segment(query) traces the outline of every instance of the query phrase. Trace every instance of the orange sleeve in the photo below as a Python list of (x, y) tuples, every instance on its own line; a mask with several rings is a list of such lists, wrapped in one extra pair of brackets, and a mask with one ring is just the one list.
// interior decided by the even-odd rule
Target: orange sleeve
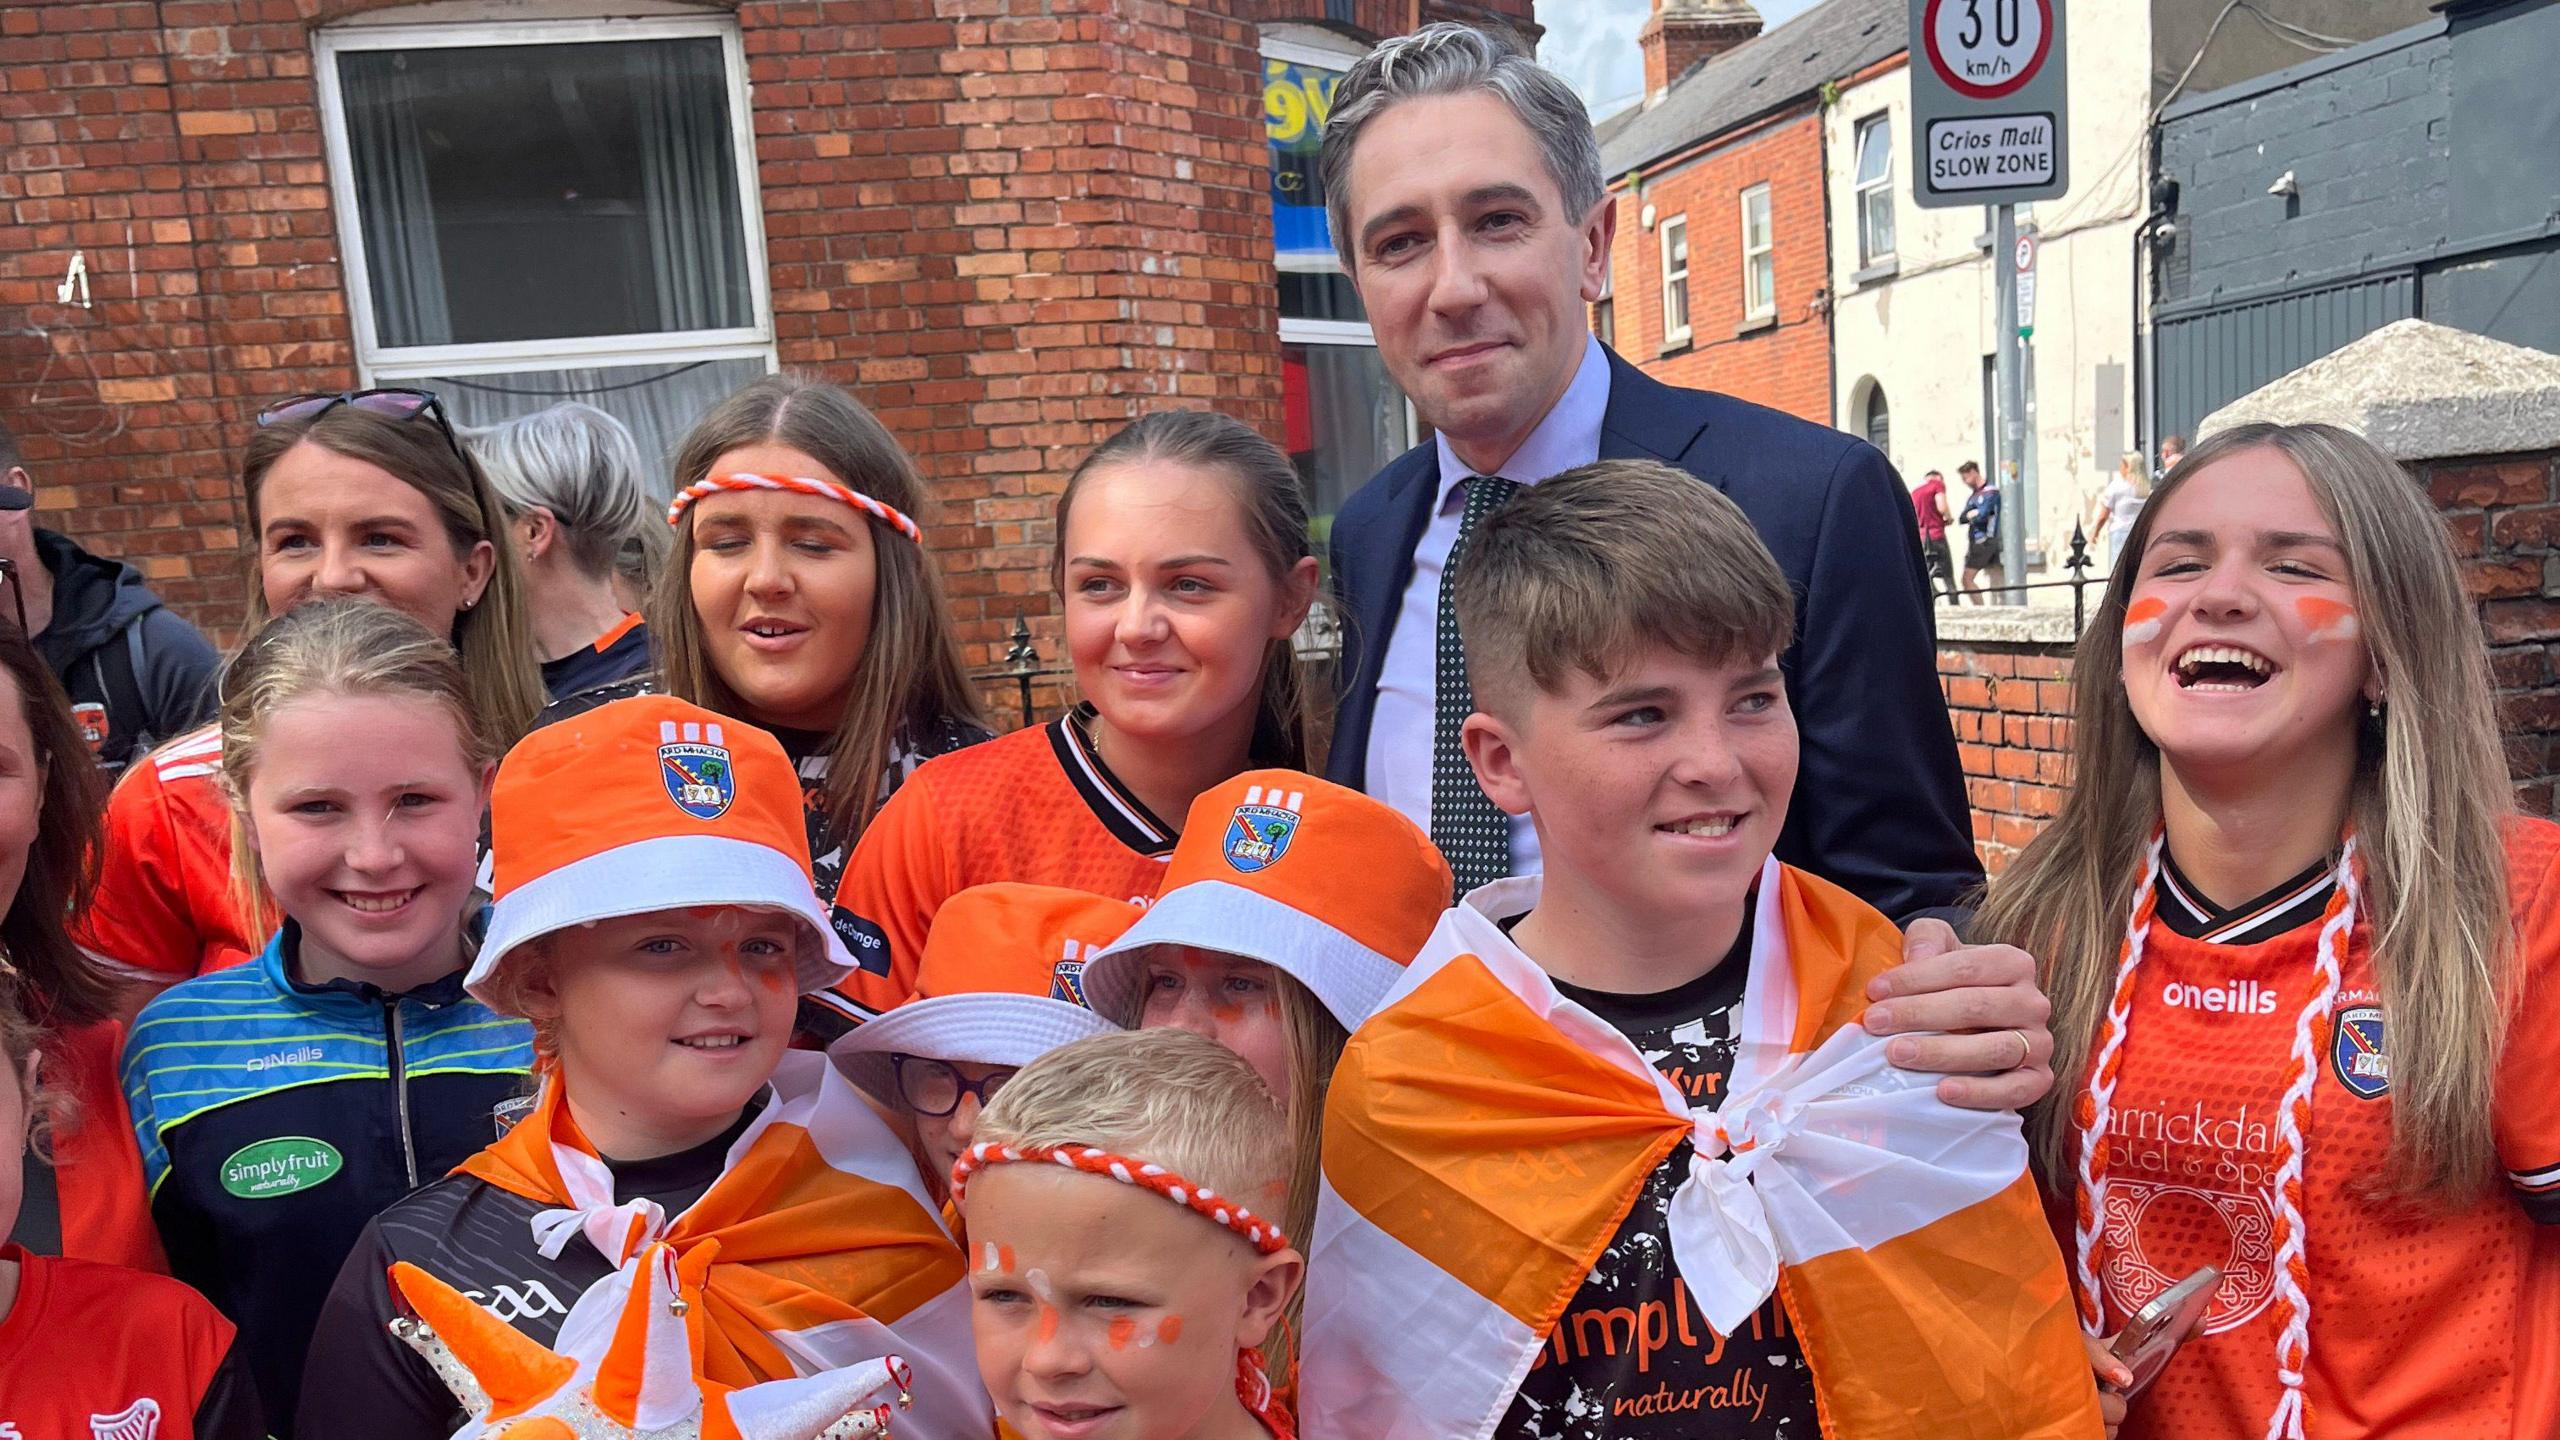
[(836, 989), (866, 1014), (877, 1014), (910, 999), (927, 932), (942, 903), (958, 889), (958, 860), (938, 818), (941, 806), (929, 768), (909, 778), (872, 819), (847, 862), (834, 901), (836, 927), (863, 966)]
[(2510, 833), (2510, 888), (2519, 952), (2519, 988), (2508, 1018), (2508, 1033), (2497, 1079), (2493, 1127), (2502, 1163), (2520, 1203), (2537, 1222), (2560, 1225), (2560, 1090), (2549, 1079), (2560, 1067), (2560, 827), (2541, 820), (2516, 821)]
[[(74, 933), (81, 946), (114, 968), (134, 972), (136, 977), (171, 982), (190, 978), (207, 968), (207, 953), (220, 939), (208, 934), (199, 913), (204, 878), (191, 872), (204, 869), (206, 838), (179, 833), (192, 817), (173, 812), (172, 796), (157, 767), (148, 759), (133, 766), (112, 794), (105, 816), (105, 840), (95, 896)], [(227, 884), (228, 836), (222, 836), (223, 884)], [(218, 885), (212, 898), (227, 913), (229, 907)], [(226, 933), (239, 927), (224, 923)]]

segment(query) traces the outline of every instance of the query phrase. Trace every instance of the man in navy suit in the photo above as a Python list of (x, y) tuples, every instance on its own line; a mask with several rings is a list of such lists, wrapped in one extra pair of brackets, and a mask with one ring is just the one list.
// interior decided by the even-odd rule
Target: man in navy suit
[(1954, 741), (1936, 678), (1926, 574), (1906, 493), (1885, 458), (1862, 440), (1727, 396), (1664, 386), (1625, 363), (1588, 334), (1586, 305), (1601, 296), (1615, 223), (1587, 114), (1570, 88), (1501, 40), (1461, 25), (1439, 24), (1381, 44), (1340, 82), (1324, 137), (1322, 167), (1335, 245), (1365, 304), (1385, 364), (1437, 437), (1389, 464), (1342, 507), (1332, 529), (1333, 572), (1344, 623), (1341, 702), (1328, 771), (1335, 780), (1367, 789), (1429, 827), (1466, 884), (1537, 867), (1534, 832), (1493, 810), (1455, 749), (1455, 729), (1469, 708), (1453, 622), (1441, 609), (1441, 577), (1476, 522), (1517, 488), (1600, 458), (1656, 458), (1720, 488), (1750, 517), (1798, 594), (1798, 640), (1781, 659), (1801, 734), (1801, 772), (1776, 856), (1844, 885), (1909, 928), (1912, 961), (1889, 976), (1892, 1000), (1871, 1029), (1976, 1031), (1901, 1043), (1894, 1058), (1917, 1069), (1998, 1073), (1995, 1079), (1945, 1082), (1946, 1099), (1988, 1107), (2023, 1104), (2047, 1088), (2045, 1010), (2029, 956), (2008, 947), (1957, 947), (1945, 924), (1980, 880)]

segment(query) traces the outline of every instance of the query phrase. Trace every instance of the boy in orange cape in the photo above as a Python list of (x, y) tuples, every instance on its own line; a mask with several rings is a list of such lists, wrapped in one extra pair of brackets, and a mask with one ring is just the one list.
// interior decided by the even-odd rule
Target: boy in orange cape
[(1796, 778), (1797, 736), (1779, 667), (1794, 613), (1784, 579), (1742, 514), (1710, 486), (1651, 462), (1600, 462), (1529, 487), (1480, 527), (1451, 576), (1476, 709), (1464, 726), (1467, 760), (1497, 806), (1533, 817), (1547, 873), (1496, 882), (1466, 895), (1346, 1051), (1327, 1106), (1301, 1365), (1301, 1419), (1311, 1440), (1516, 1437), (2077, 1440), (2099, 1433), (2096, 1399), (2058, 1251), (2039, 1211), (2016, 1116), (1954, 1109), (1857, 1024), (1868, 982), (1903, 954), (1892, 923), (1841, 889), (1770, 859)]

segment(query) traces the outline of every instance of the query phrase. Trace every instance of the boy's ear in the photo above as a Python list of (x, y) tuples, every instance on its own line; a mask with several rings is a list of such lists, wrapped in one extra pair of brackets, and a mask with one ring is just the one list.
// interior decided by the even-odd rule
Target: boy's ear
[(1532, 807), (1531, 795), (1518, 763), (1518, 734), (1512, 723), (1479, 708), (1465, 720), (1461, 733), (1462, 748), (1485, 794), (1505, 813), (1514, 816), (1528, 813)]
[(1303, 1281), (1306, 1267), (1302, 1254), (1293, 1248), (1256, 1258), (1237, 1331), (1237, 1341), (1244, 1346), (1261, 1346), (1277, 1328), (1292, 1297), (1297, 1293)]

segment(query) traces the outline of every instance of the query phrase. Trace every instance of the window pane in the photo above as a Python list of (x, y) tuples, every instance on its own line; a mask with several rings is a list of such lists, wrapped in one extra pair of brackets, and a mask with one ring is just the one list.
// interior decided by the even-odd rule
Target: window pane
[(662, 362), (594, 368), (441, 376), (380, 382), (435, 390), (442, 398), (453, 421), (460, 426), (480, 426), (538, 411), (565, 400), (579, 400), (605, 410), (632, 428), (653, 494), (671, 497), (671, 461), (685, 434), (702, 415), (727, 395), (769, 372), (762, 359), (742, 358), (686, 362)]
[(1689, 303), (1687, 279), (1684, 274), (1666, 278), (1664, 296), (1666, 333), (1675, 334), (1690, 329)]
[(340, 56), (350, 154), (379, 341), (393, 347), (739, 328), (755, 325), (721, 41), (698, 39), (355, 52)]
[(1748, 299), (1751, 310), (1755, 313), (1765, 313), (1774, 307), (1774, 269), (1773, 256), (1765, 251), (1748, 260), (1746, 267)]
[(1879, 183), (1889, 178), (1891, 167), (1891, 133), (1889, 117), (1877, 117), (1860, 126), (1858, 137), (1856, 182), (1861, 185)]
[(1892, 193), (1888, 187), (1862, 193), (1859, 198), (1861, 256), (1863, 261), (1872, 262), (1894, 253), (1895, 237)]
[(1755, 187), (1744, 195), (1744, 242), (1746, 250), (1757, 250), (1769, 246), (1769, 193), (1765, 187)]
[(1670, 250), (1670, 268), (1676, 271), (1685, 271), (1688, 263), (1688, 248), (1685, 223), (1671, 230), (1668, 243)]
[(1367, 317), (1354, 284), (1348, 277), (1338, 272), (1308, 272), (1280, 271), (1279, 276), (1280, 315), (1287, 319), (1311, 319), (1367, 322)]
[(1414, 442), (1404, 400), (1372, 346), (1283, 344), (1285, 442), (1302, 480), (1319, 542), (1329, 531), (1332, 516), (1349, 495)]

